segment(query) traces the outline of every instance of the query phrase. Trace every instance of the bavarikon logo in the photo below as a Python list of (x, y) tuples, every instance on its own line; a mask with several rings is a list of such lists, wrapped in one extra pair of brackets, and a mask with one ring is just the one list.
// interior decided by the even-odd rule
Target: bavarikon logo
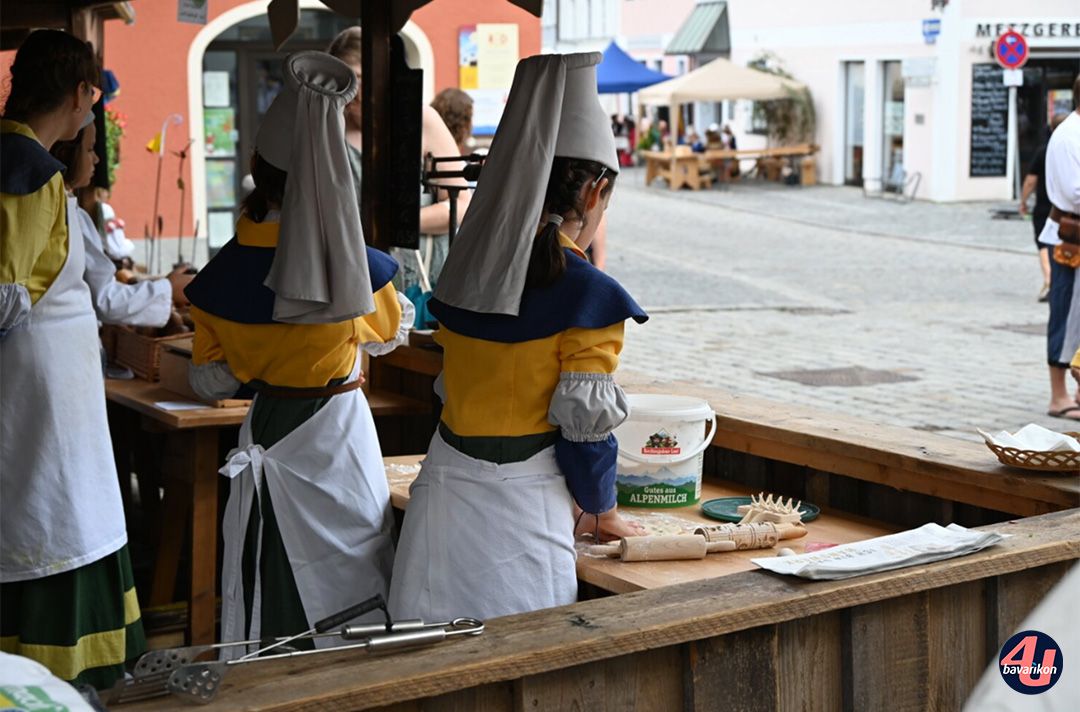
[(676, 437), (669, 434), (663, 429), (649, 437), (647, 442), (641, 450), (641, 454), (652, 455), (677, 455), (682, 453)]
[(1039, 631), (1029, 630), (1018, 633), (1010, 638), (1002, 647), (999, 658), (999, 667), (1002, 678), (1014, 691), (1029, 695), (1040, 694), (1052, 688), (1061, 676), (1063, 664), (1063, 656), (1060, 646), (1048, 635)]

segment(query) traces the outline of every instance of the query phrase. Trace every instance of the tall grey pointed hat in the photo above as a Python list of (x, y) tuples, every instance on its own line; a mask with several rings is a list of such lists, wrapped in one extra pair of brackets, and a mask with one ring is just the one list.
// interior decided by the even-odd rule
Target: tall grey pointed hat
[(446, 261), (434, 296), (445, 304), (477, 312), (518, 315), (533, 242), (541, 222), (552, 163), (556, 156), (596, 161), (615, 173), (619, 170), (611, 123), (598, 101), (596, 66), (603, 56), (598, 52), (563, 55), (553, 54), (532, 56), (518, 63), (508, 100), (470, 205)]
[(357, 198), (351, 176), (344, 134), (344, 107), (356, 94), (358, 87), (354, 72), (340, 60), (320, 51), (304, 51), (289, 55), (284, 62), (285, 85), (271, 104), (255, 137), (256, 150), (268, 163), (288, 173), (282, 207), (279, 238), (275, 256), (265, 283), (275, 294), (273, 319), (288, 323), (329, 323), (343, 321), (375, 310)]

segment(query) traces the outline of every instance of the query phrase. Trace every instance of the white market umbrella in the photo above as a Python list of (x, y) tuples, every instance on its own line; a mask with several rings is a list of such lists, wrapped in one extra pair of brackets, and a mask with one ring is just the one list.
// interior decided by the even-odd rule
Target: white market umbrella
[(716, 102), (728, 100), (766, 100), (788, 98), (791, 91), (805, 88), (801, 82), (735, 64), (726, 59), (719, 58), (688, 73), (643, 89), (638, 92), (639, 99), (643, 104), (656, 105), (672, 105), (696, 102)]

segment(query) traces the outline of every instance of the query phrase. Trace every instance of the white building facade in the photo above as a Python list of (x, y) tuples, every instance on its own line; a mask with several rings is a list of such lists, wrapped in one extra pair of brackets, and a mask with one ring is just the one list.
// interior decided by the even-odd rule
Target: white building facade
[[(1050, 118), (1072, 109), (1071, 85), (1080, 69), (1080, 0), (905, 0), (730, 0), (728, 7), (732, 60), (743, 65), (765, 51), (774, 54), (794, 77), (810, 87), (817, 112), (818, 178), (827, 183), (865, 185), (873, 191), (902, 177), (919, 179), (917, 197), (938, 201), (1009, 200), (1031, 157), (1046, 139)], [(990, 53), (995, 38), (1010, 28), (1024, 35), (1032, 51), (1012, 105), (1000, 69)]]

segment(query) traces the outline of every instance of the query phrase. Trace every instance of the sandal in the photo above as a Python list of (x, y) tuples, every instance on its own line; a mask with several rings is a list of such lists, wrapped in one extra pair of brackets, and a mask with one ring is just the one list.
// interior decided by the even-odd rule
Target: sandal
[(1080, 417), (1070, 417), (1069, 413), (1080, 413), (1080, 405), (1067, 407), (1056, 411), (1048, 411), (1047, 414), (1051, 417), (1075, 421), (1080, 421)]

